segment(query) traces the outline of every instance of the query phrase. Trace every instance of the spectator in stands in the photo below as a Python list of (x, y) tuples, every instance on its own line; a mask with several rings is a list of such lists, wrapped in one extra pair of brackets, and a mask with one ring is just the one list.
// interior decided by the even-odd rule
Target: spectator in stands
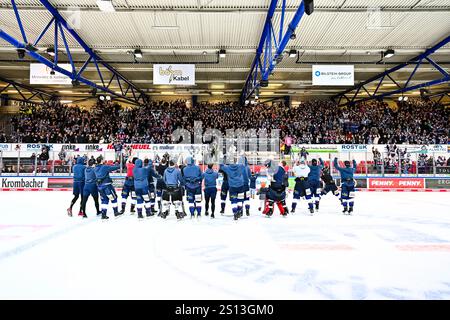
[(66, 163), (66, 158), (67, 154), (65, 150), (64, 149), (60, 149), (62, 150), (58, 153), (59, 160), (60, 160), (62, 165), (65, 165)]
[(41, 172), (45, 171), (48, 163), (49, 157), (48, 147), (47, 146), (43, 146), (45, 147), (42, 147), (41, 153), (38, 157), (39, 161), (41, 167), (40, 168)]
[(449, 109), (435, 102), (412, 99), (401, 103), (394, 111), (387, 103), (376, 101), (367, 102), (339, 108), (334, 102), (314, 100), (306, 102), (295, 108), (288, 108), (283, 103), (263, 104), (242, 106), (236, 102), (223, 102), (214, 104), (203, 102), (189, 108), (184, 101), (161, 102), (153, 101), (143, 106), (124, 109), (119, 104), (109, 101), (100, 102), (89, 110), (76, 106), (70, 107), (53, 101), (49, 106), (30, 106), (11, 120), (14, 130), (13, 135), (7, 137), (7, 142), (42, 143), (111, 143), (117, 139), (127, 143), (171, 143), (171, 133), (178, 128), (184, 128), (193, 132), (194, 121), (202, 121), (204, 130), (210, 128), (218, 129), (224, 134), (227, 129), (257, 129), (257, 133), (267, 129), (268, 136), (275, 129), (280, 129), (280, 139), (292, 138), (292, 144), (309, 144), (313, 143), (328, 144), (346, 143), (403, 144), (447, 144), (449, 133), (448, 125)]
[(439, 156), (436, 160), (436, 165), (439, 166), (445, 166), (446, 162), (446, 161), (445, 157), (441, 156)]

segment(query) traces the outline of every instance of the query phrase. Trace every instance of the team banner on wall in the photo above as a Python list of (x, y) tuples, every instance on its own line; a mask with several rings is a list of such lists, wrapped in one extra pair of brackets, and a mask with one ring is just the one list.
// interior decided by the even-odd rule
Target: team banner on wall
[[(404, 145), (398, 144), (397, 147), (398, 148), (402, 150), (405, 150), (409, 153), (420, 153), (424, 154), (431, 153), (447, 153), (448, 151), (448, 146), (444, 144), (428, 145)], [(387, 149), (385, 144), (384, 149), (384, 151), (387, 152)], [(378, 145), (373, 145), (373, 147), (381, 147)], [(370, 151), (372, 146), (371, 144), (370, 149)]]
[(195, 85), (195, 65), (191, 64), (154, 64), (153, 67), (153, 84), (160, 85)]
[[(54, 75), (51, 74), (52, 69), (47, 66), (43, 64), (37, 63), (30, 63), (30, 84), (64, 84), (71, 85), (72, 83), (71, 78), (64, 75), (55, 71)], [(70, 64), (58, 64), (59, 67), (68, 71), (72, 72), (72, 68)]]
[(404, 189), (417, 188), (425, 188), (424, 178), (369, 178), (368, 188), (391, 189), (389, 188), (399, 189), (406, 188)]
[(307, 152), (310, 153), (337, 153), (338, 151), (338, 145), (292, 145), (291, 150), (294, 153), (299, 153), (302, 148), (304, 147)]
[(354, 65), (312, 65), (312, 82), (313, 86), (327, 85), (328, 86), (354, 86)]

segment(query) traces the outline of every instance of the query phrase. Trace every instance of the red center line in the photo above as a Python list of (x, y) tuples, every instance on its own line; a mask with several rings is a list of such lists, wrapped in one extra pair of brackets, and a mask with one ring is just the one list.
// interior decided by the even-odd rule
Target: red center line
[(398, 250), (403, 251), (425, 252), (450, 252), (450, 243), (448, 244), (417, 244), (401, 245), (397, 245), (395, 246)]

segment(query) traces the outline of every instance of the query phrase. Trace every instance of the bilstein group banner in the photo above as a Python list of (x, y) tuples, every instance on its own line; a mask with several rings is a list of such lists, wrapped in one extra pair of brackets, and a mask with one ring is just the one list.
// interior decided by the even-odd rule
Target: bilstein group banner
[(312, 65), (312, 82), (313, 86), (354, 86), (354, 65)]

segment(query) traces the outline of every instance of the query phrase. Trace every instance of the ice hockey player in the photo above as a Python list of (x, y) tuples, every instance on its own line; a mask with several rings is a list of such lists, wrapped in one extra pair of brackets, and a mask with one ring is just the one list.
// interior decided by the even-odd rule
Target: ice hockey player
[(234, 218), (234, 220), (238, 220), (241, 216), (242, 212), (242, 202), (239, 200), (243, 200), (245, 196), (244, 180), (242, 175), (244, 166), (240, 164), (231, 163), (229, 164), (221, 164), (220, 167), (221, 170), (226, 173), (228, 180), (230, 199), (231, 204)]
[(86, 210), (86, 204), (88, 199), (90, 195), (93, 197), (97, 214), (97, 215), (101, 215), (99, 204), (99, 199), (98, 190), (96, 182), (96, 178), (94, 170), (95, 166), (95, 159), (91, 159), (88, 161), (88, 165), (85, 170), (85, 182), (83, 192), (82, 203), (82, 207), (81, 211), (83, 212), (83, 217), (87, 219)]
[(166, 157), (163, 157), (160, 162), (156, 168), (157, 173), (159, 174), (160, 178), (157, 178), (156, 191), (156, 202), (158, 206), (158, 208), (160, 212), (157, 216), (161, 216), (162, 212), (162, 193), (165, 188), (164, 179), (163, 180), (164, 173), (168, 166), (167, 165), (167, 161)]
[(133, 170), (135, 166), (135, 161), (139, 158), (135, 157), (131, 159), (126, 163), (127, 172), (124, 183), (122, 188), (121, 197), (121, 209), (120, 213), (123, 214), (125, 211), (127, 200), (130, 195), (131, 197), (131, 207), (130, 212), (132, 215), (135, 211), (136, 201), (137, 200), (135, 190), (134, 181)]
[(137, 205), (138, 219), (143, 219), (143, 208), (145, 207), (146, 216), (150, 217), (154, 215), (151, 211), (150, 197), (149, 190), (148, 178), (150, 167), (143, 167), (143, 163), (141, 159), (135, 159), (135, 167), (133, 168), (134, 184), (134, 188), (136, 193), (137, 201)]
[(350, 161), (346, 160), (344, 163), (345, 167), (340, 167), (338, 163), (338, 158), (335, 158), (333, 163), (335, 168), (339, 171), (341, 178), (341, 201), (344, 208), (343, 213), (346, 214), (350, 214), (353, 212), (355, 191), (355, 182), (353, 177), (356, 170), (357, 164), (355, 160), (353, 160), (353, 167), (351, 167)]
[[(239, 158), (238, 164), (242, 165), (242, 175), (244, 183), (244, 197), (243, 199), (239, 199), (239, 202), (241, 202), (241, 211), (242, 209), (245, 205), (246, 215), (249, 216), (250, 214), (250, 181), (249, 179), (251, 175), (250, 167), (249, 167), (247, 159), (244, 155)], [(242, 212), (240, 212), (240, 216), (242, 216)]]
[(259, 175), (254, 172), (251, 172), (251, 176), (249, 177), (250, 185), (250, 196), (253, 200), (255, 198), (256, 194), (256, 181)]
[(314, 211), (312, 200), (312, 196), (310, 186), (308, 179), (308, 176), (310, 172), (310, 169), (306, 163), (306, 160), (302, 157), (297, 164), (293, 169), (293, 171), (295, 178), (295, 183), (293, 199), (291, 213), (295, 213), (296, 206), (302, 197), (304, 197), (308, 203), (308, 207), (311, 214), (315, 212)]
[(310, 187), (312, 200), (314, 197), (316, 211), (320, 210), (319, 209), (319, 205), (321, 194), (321, 183), (320, 178), (322, 169), (324, 165), (323, 159), (319, 158), (320, 163), (319, 165), (317, 159), (312, 159), (311, 164), (313, 164), (309, 166), (310, 170), (310, 172), (308, 176), (308, 180)]
[(150, 198), (150, 203), (152, 215), (153, 215), (159, 211), (155, 211), (155, 201), (156, 197), (155, 184), (157, 180), (158, 179), (162, 178), (155, 170), (153, 166), (153, 161), (150, 159), (144, 159), (144, 167), (149, 167), (148, 174), (148, 186)]
[(115, 217), (119, 217), (121, 214), (118, 210), (117, 195), (115, 190), (112, 184), (112, 180), (109, 175), (111, 171), (112, 172), (120, 169), (120, 165), (116, 163), (116, 164), (112, 166), (103, 164), (103, 157), (99, 156), (97, 159), (97, 164), (94, 170), (96, 177), (97, 184), (99, 192), (101, 199), (101, 207), (102, 219), (108, 219), (107, 213), (109, 201), (112, 203), (113, 210)]
[(259, 211), (263, 210), (263, 214), (267, 214), (266, 209), (268, 212), (268, 208), (267, 195), (269, 191), (269, 188), (267, 187), (265, 181), (261, 182), (261, 186), (257, 193), (257, 195), (259, 195), (260, 204), (258, 208), (258, 212)]
[(72, 209), (77, 200), (81, 195), (80, 203), (80, 207), (79, 216), (84, 216), (81, 205), (85, 180), (85, 169), (86, 167), (84, 163), (86, 158), (79, 156), (76, 163), (73, 167), (73, 171), (74, 175), (73, 180), (73, 198), (71, 202), (70, 206), (67, 210), (68, 215), (72, 218)]
[(219, 172), (222, 176), (222, 180), (220, 196), (221, 204), (221, 209), (220, 214), (223, 215), (225, 211), (226, 204), (226, 200), (229, 192), (229, 186), (227, 173), (220, 169), (219, 168)]
[(321, 178), (325, 185), (322, 191), (321, 195), (325, 195), (329, 192), (332, 192), (335, 196), (339, 196), (339, 192), (335, 182), (329, 171), (329, 167), (324, 167), (323, 169)]
[(274, 204), (276, 203), (282, 216), (287, 216), (288, 210), (286, 203), (286, 172), (281, 165), (276, 165), (274, 161), (269, 159), (265, 161), (265, 165), (269, 179), (270, 183), (269, 190), (267, 194), (267, 198), (268, 208), (265, 208), (263, 213), (269, 217), (273, 215), (274, 211)]
[(181, 187), (183, 183), (181, 173), (179, 169), (175, 167), (175, 163), (171, 160), (169, 163), (169, 167), (164, 171), (163, 180), (165, 186), (162, 195), (162, 212), (161, 217), (166, 219), (170, 212), (170, 204), (172, 203), (175, 207), (175, 214), (178, 220), (182, 219), (184, 217), (181, 212), (182, 210), (182, 192)]
[(191, 219), (195, 217), (195, 210), (197, 213), (197, 218), (201, 217), (201, 213), (202, 191), (201, 189), (202, 185), (202, 173), (200, 167), (196, 165), (194, 159), (190, 156), (186, 158), (186, 167), (183, 168), (183, 174), (184, 184), (183, 184), (186, 189), (187, 196), (187, 200), (189, 205), (189, 210), (191, 215)]
[(217, 185), (218, 173), (213, 170), (213, 164), (208, 164), (208, 169), (204, 172), (203, 176), (205, 188), (204, 190), (205, 204), (205, 216), (209, 216), (209, 206), (211, 202), (211, 218), (214, 219), (215, 217), (215, 203), (217, 192)]

